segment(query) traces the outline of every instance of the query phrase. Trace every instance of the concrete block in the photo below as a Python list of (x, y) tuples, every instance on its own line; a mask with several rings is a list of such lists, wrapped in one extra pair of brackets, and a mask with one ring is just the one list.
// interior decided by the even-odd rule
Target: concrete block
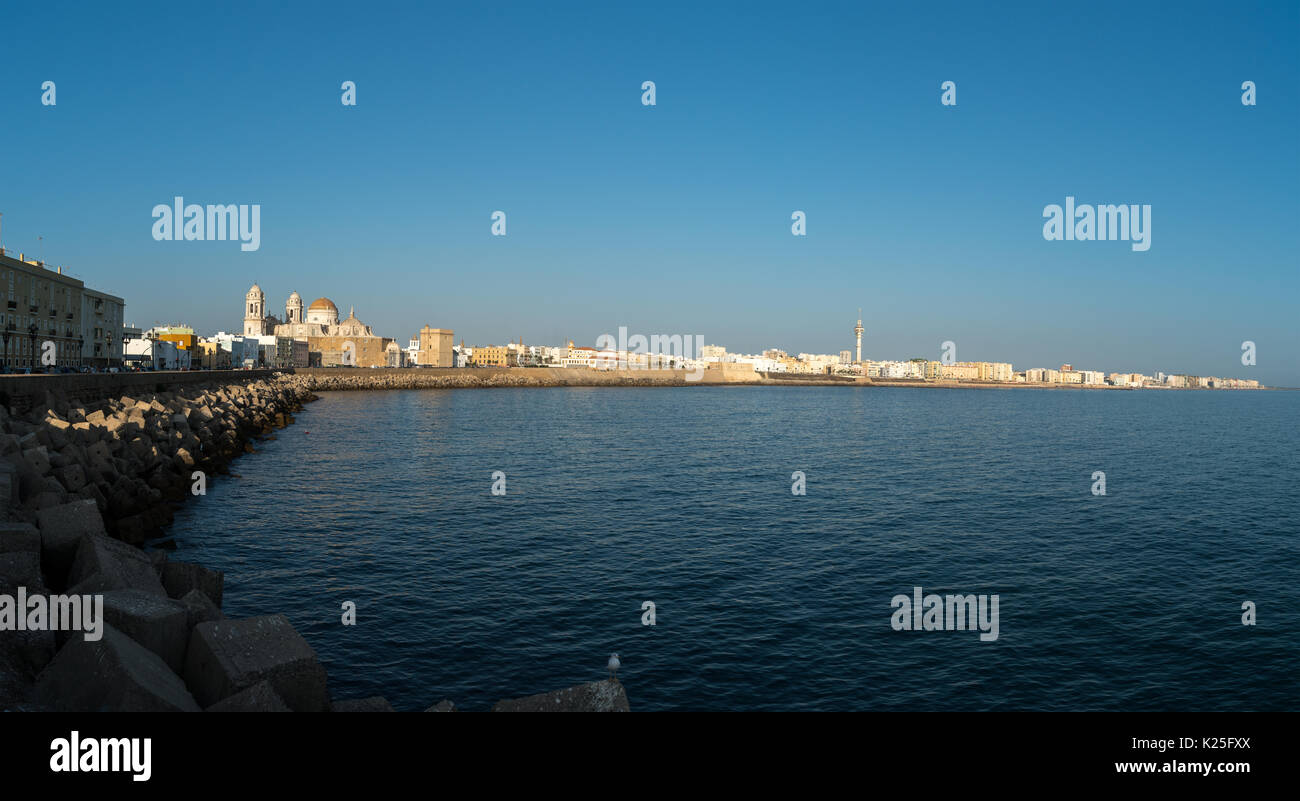
[(147, 554), (138, 548), (106, 537), (87, 535), (82, 537), (68, 577), (68, 584), (77, 586), (83, 594), (120, 589), (134, 589), (165, 597), (166, 593)]
[(210, 712), (293, 712), (275, 690), (269, 681), (262, 681), (247, 689), (226, 698), (208, 707), (205, 711)]
[(23, 551), (41, 553), (41, 536), (39, 530), (29, 523), (4, 521), (0, 523), (0, 553), (9, 553)]
[(160, 657), (175, 672), (180, 673), (183, 669), (189, 634), (188, 611), (183, 603), (134, 589), (103, 592), (103, 612), (105, 621)]
[(626, 693), (618, 680), (608, 679), (600, 681), (582, 684), (562, 690), (499, 702), (492, 708), (494, 712), (630, 712)]
[(173, 598), (181, 598), (192, 590), (199, 590), (209, 597), (216, 606), (220, 608), (223, 596), (224, 576), (222, 571), (209, 569), (197, 564), (180, 561), (167, 561), (162, 566), (161, 575), (163, 584), (169, 596)]
[(338, 701), (332, 704), (331, 711), (336, 712), (392, 712), (396, 711), (386, 699), (381, 696), (373, 696), (368, 698)]
[(290, 708), (296, 711), (328, 711), (329, 703), (325, 672), (313, 650), (282, 614), (239, 620), (228, 620), (199, 623), (191, 633), (184, 674), (187, 684), (201, 703), (210, 706), (261, 681), (269, 681)]
[(81, 499), (66, 504), (40, 509), (37, 513), (37, 523), (40, 530), (42, 544), (41, 548), (46, 572), (52, 576), (64, 576), (71, 567), (82, 537), (86, 535), (106, 536), (103, 519), (95, 501), (88, 499)]
[(185, 607), (187, 614), (187, 625), (191, 629), (200, 623), (226, 619), (224, 615), (208, 596), (198, 589), (190, 591), (180, 598), (179, 602)]
[(58, 711), (84, 712), (91, 711), (136, 712), (197, 711), (201, 709), (180, 678), (170, 670), (161, 658), (111, 626), (104, 625), (102, 639), (88, 642), (80, 635), (71, 638), (38, 677), (33, 693), (35, 702)]

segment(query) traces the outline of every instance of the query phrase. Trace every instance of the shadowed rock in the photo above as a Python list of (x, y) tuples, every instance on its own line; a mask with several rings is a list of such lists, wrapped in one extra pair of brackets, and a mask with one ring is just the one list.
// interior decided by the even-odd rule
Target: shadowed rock
[(96, 593), (119, 589), (134, 589), (164, 597), (166, 593), (148, 555), (136, 547), (106, 537), (89, 535), (82, 538), (67, 581), (78, 594)]
[(279, 695), (294, 711), (328, 711), (329, 704), (325, 672), (314, 651), (283, 615), (269, 615), (241, 620), (226, 620), (200, 623), (192, 630), (185, 665), (185, 680), (201, 704), (210, 706), (261, 681), (269, 681)]
[(331, 711), (336, 712), (394, 712), (395, 710), (383, 696), (374, 696), (369, 698), (337, 701), (332, 704)]
[(41, 538), (39, 530), (27, 522), (0, 522), (0, 553), (27, 552), (33, 552), (39, 554), (41, 550)]
[(37, 521), (40, 531), (42, 556), (47, 574), (62, 577), (70, 569), (83, 536), (90, 535), (107, 536), (103, 520), (96, 502), (89, 499), (81, 499), (70, 503), (42, 508), (37, 513)]
[(166, 561), (161, 566), (161, 578), (168, 597), (180, 599), (192, 590), (198, 590), (204, 593), (219, 609), (222, 605), (224, 578), (222, 571), (205, 568), (197, 564), (180, 561)]
[(107, 591), (103, 595), (103, 612), (105, 621), (157, 655), (175, 672), (183, 670), (189, 632), (187, 609), (182, 603), (135, 589)]
[(0, 554), (0, 578), (16, 585), (25, 586), (35, 592), (37, 587), (43, 587), (39, 553), (28, 551), (15, 551)]
[(492, 712), (629, 712), (630, 708), (623, 686), (616, 680), (609, 679), (582, 684), (561, 690), (510, 700), (500, 701), (492, 708)]
[(110, 626), (104, 626), (102, 639), (92, 642), (79, 635), (70, 639), (38, 677), (32, 698), (40, 704), (58, 711), (109, 711), (132, 712), (201, 711), (181, 679), (169, 669), (161, 658)]
[(208, 596), (199, 590), (195, 589), (190, 591), (180, 598), (179, 602), (185, 607), (187, 615), (187, 627), (191, 629), (200, 623), (226, 619), (224, 615)]
[(207, 708), (206, 712), (293, 712), (268, 681), (262, 681)]

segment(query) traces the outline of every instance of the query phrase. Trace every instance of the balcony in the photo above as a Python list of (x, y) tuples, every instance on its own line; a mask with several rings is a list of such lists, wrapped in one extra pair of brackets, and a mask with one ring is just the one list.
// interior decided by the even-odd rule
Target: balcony
[(74, 312), (67, 312), (66, 315), (66, 319), (69, 321), (73, 320), (74, 316)]
[(7, 302), (7, 308), (14, 311), (17, 307), (17, 302), (12, 300)]

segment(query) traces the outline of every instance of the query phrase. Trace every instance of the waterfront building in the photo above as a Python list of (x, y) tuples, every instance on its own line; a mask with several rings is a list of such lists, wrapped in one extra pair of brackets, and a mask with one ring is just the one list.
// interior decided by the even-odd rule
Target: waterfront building
[(123, 365), (123, 340), (121, 332), (125, 304), (122, 298), (83, 286), (81, 302), (81, 330), (80, 337), (81, 363), (100, 369)]
[(294, 340), (290, 337), (271, 334), (252, 338), (258, 342), (258, 355), (257, 362), (259, 367), (289, 368), (300, 365), (294, 365)]
[(124, 361), (128, 365), (147, 370), (178, 370), (189, 369), (191, 365), (191, 351), (182, 349), (175, 341), (166, 340), (147, 336), (129, 341), (124, 344)]
[(433, 328), (427, 325), (418, 332), (415, 341), (418, 347), (415, 356), (414, 364), (421, 366), (438, 367), (456, 367), (453, 352), (453, 329)]
[(195, 350), (195, 354), (199, 360), (198, 366), (207, 370), (222, 370), (231, 368), (230, 353), (222, 348), (217, 341), (205, 338), (199, 340)]
[[(119, 325), (124, 304), (120, 298), (91, 290), (88, 301), (84, 282), (65, 273), (61, 266), (51, 270), (41, 260), (29, 260), (21, 253), (15, 259), (0, 248), (0, 292), (6, 293), (6, 301), (0, 311), (0, 356), (4, 364), (13, 367), (43, 366), (41, 358), (45, 341), (52, 342), (56, 366), (77, 366), (95, 361), (86, 359), (87, 351), (94, 354), (96, 342), (100, 345), (99, 364), (108, 366), (120, 363), (116, 337), (112, 337)], [(86, 318), (87, 305), (92, 313)]]
[[(197, 346), (198, 338), (192, 327), (178, 325), (170, 326), (155, 326), (144, 332), (144, 337), (174, 342), (179, 350), (193, 351)], [(190, 361), (194, 361), (193, 356)]]
[(565, 353), (560, 362), (560, 367), (584, 367), (591, 368), (595, 366), (597, 359), (597, 352), (595, 348), (583, 346), (575, 346), (571, 340)]
[(235, 369), (256, 367), (260, 354), (260, 342), (256, 338), (222, 332), (218, 332), (213, 338), (220, 348), (227, 352), (230, 366)]
[(508, 359), (509, 351), (506, 346), (488, 345), (479, 345), (473, 347), (473, 355), (471, 363), (476, 366), (482, 367), (486, 366), (501, 367), (509, 366)]

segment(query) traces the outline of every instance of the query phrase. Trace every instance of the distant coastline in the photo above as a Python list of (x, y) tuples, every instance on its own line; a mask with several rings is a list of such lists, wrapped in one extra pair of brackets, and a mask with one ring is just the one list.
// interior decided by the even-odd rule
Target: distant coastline
[(595, 370), (587, 368), (551, 368), (485, 367), (478, 368), (299, 368), (288, 371), (310, 391), (329, 391), (447, 388), (536, 387), (662, 387), (777, 386), (863, 387), (908, 387), (954, 389), (1012, 389), (1146, 391), (1252, 391), (1186, 387), (1155, 387), (1143, 388), (1128, 386), (1010, 382), (940, 379), (936, 380), (890, 379), (791, 373), (771, 373), (707, 370), (697, 373), (681, 370)]

